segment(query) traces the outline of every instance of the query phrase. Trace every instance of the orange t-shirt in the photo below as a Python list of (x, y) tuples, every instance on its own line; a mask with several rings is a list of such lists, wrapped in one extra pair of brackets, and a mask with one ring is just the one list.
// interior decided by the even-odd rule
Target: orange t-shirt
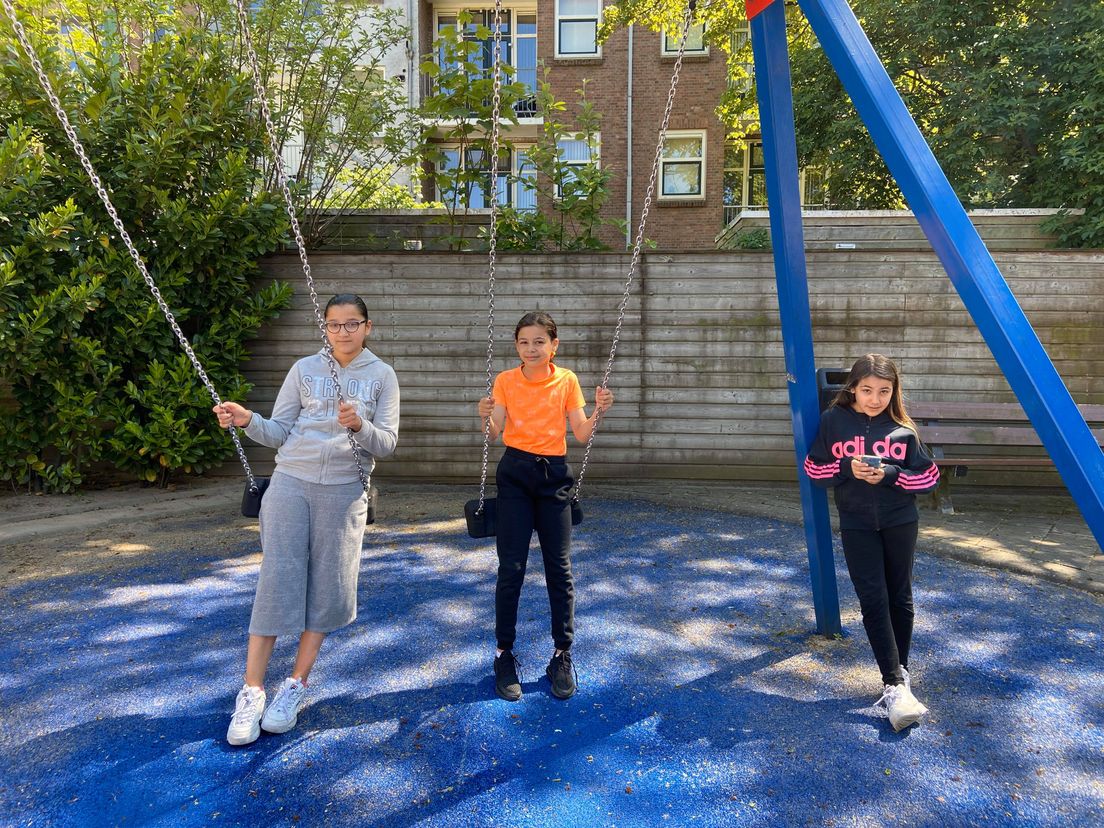
[(552, 364), (552, 372), (544, 379), (535, 381), (525, 378), (521, 366), (501, 373), (495, 379), (493, 394), (496, 404), (507, 408), (503, 439), (507, 446), (535, 454), (557, 456), (566, 454), (566, 413), (586, 406), (577, 376), (571, 371)]

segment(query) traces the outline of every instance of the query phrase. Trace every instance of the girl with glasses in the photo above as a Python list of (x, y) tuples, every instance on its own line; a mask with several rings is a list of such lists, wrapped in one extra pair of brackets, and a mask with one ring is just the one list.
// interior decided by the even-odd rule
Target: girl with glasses
[[(285, 380), (268, 419), (230, 401), (213, 408), (222, 427), (239, 426), (254, 441), (277, 450), (275, 470), (262, 500), (259, 519), (263, 555), (250, 622), (244, 682), (227, 733), (228, 743), (239, 746), (257, 740), (260, 730), (282, 734), (295, 726), (309, 676), (325, 636), (355, 620), (358, 575), (368, 504), (347, 435), (350, 430), (358, 446), (364, 471), (370, 475), (376, 458), (389, 456), (396, 448), (399, 420), (399, 391), (395, 372), (365, 347), (372, 325), (362, 298), (348, 293), (333, 297), (326, 306), (325, 325), (344, 401), (339, 403), (325, 350), (295, 362)], [(267, 708), (263, 679), (278, 635), (300, 636), (294, 667)]]

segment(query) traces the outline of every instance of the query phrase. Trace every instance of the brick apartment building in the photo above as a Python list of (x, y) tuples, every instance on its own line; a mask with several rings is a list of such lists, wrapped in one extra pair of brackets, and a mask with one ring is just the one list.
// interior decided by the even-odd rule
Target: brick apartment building
[[(587, 79), (587, 96), (603, 119), (596, 160), (582, 141), (565, 141), (561, 146), (562, 158), (575, 163), (595, 162), (614, 172), (603, 216), (628, 221), (629, 234), (605, 227), (601, 239), (615, 249), (632, 242), (645, 195), (678, 46), (677, 39), (638, 26), (617, 31), (603, 44), (595, 42), (603, 0), (508, 0), (503, 9), (503, 53), (516, 70), (516, 79), (534, 90), (546, 67), (553, 95), (568, 105), (563, 120), (570, 125), (582, 80)], [(713, 249), (716, 234), (744, 208), (765, 207), (762, 153), (758, 142), (726, 143), (726, 128), (714, 112), (727, 83), (726, 53), (705, 43), (697, 26), (689, 36), (646, 234), (663, 249)], [(448, 26), (459, 26), (458, 15), (466, 9), (475, 22), (491, 26), (494, 6), (461, 0), (389, 0), (403, 5), (417, 37), (406, 55), (406, 71), (413, 73), (424, 55), (431, 55), (436, 34)], [(533, 109), (522, 106), (518, 126), (510, 125), (505, 134), (516, 148), (510, 163), (515, 177), (526, 174), (526, 148), (535, 141), (543, 123)], [(533, 192), (516, 182), (504, 198), (521, 209), (541, 209)], [(819, 196), (816, 175), (803, 173), (804, 202), (816, 205)], [(467, 206), (476, 209), (487, 207), (488, 192), (474, 192)], [(408, 82), (412, 99), (433, 90)], [(465, 163), (445, 145), (449, 165)], [(441, 194), (427, 190), (422, 197), (441, 198)], [(732, 35), (746, 38), (746, 30)]]

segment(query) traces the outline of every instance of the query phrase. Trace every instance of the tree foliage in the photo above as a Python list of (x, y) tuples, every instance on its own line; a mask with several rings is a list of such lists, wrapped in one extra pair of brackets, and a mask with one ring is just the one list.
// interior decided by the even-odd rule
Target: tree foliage
[[(80, 486), (93, 463), (106, 464), (146, 480), (165, 482), (172, 471), (197, 472), (224, 461), (234, 450), (210, 414), (210, 400), (135, 268), (13, 39), (0, 33), (0, 122), (8, 125), (0, 140), (0, 382), (11, 403), (0, 414), (0, 480), (60, 492)], [(27, 20), (41, 57), (88, 153), (160, 289), (220, 394), (241, 400), (249, 388), (239, 371), (248, 338), (289, 299), (289, 288), (275, 283), (256, 292), (249, 281), (258, 273), (257, 258), (277, 247), (287, 228), (280, 206), (264, 191), (251, 159), (261, 150), (261, 136), (250, 112), (251, 88), (218, 40), (167, 34), (155, 40), (118, 39), (118, 29), (100, 26), (76, 40), (44, 19)]]
[[(309, 245), (320, 244), (341, 212), (368, 203), (393, 200), (393, 195), (377, 197), (376, 190), (394, 191), (396, 174), (402, 169), (418, 126), (407, 104), (404, 78), (384, 76), (384, 55), (404, 48), (410, 37), (400, 12), (370, 0), (250, 0), (246, 3), (261, 77), (265, 83), (276, 137), (275, 146), (293, 183), (302, 230)], [(232, 0), (199, 0), (185, 5), (159, 0), (79, 0), (66, 4), (65, 41), (75, 53), (117, 52), (120, 71), (128, 71), (139, 44), (172, 36), (198, 42), (218, 41), (224, 49), (228, 70), (248, 76), (250, 69), (239, 32), (236, 7)], [(270, 151), (262, 145), (250, 161), (262, 169), (264, 186), (275, 190), (278, 180)]]
[[(491, 164), (491, 132), (494, 120), (494, 76), (484, 68), (484, 44), (492, 37), (488, 26), (474, 24), (471, 12), (463, 11), (458, 16), (459, 23), (470, 36), (466, 36), (454, 27), (443, 27), (435, 39), (433, 55), (423, 61), (419, 69), (432, 85), (432, 91), (423, 102), (420, 114), (422, 128), (414, 154), (424, 165), (423, 174), (440, 196), (450, 228), (442, 239), (454, 250), (469, 249), (472, 243), (471, 228), (458, 217), (470, 207), (482, 207), (489, 198), (492, 166), (506, 174), (499, 176), (498, 187), (507, 185), (512, 145), (502, 128), (497, 164)], [(499, 117), (503, 124), (517, 124), (516, 106), (526, 94), (526, 86), (513, 80), (513, 68), (504, 61), (500, 64)]]
[[(503, 62), (499, 110), (502, 124), (497, 172), (500, 197), (498, 244), (502, 250), (574, 250), (606, 248), (599, 235), (602, 226), (622, 224), (602, 217), (602, 208), (609, 197), (608, 184), (614, 172), (595, 164), (568, 164), (559, 147), (563, 140), (585, 141), (591, 158), (596, 158), (602, 118), (586, 95), (585, 80), (569, 118), (567, 103), (556, 99), (545, 75), (533, 97), (525, 85), (513, 80), (513, 68)], [(471, 13), (466, 11), (457, 16), (465, 34), (455, 27), (443, 28), (433, 45), (436, 58), (425, 61), (420, 69), (433, 82), (433, 91), (422, 106), (423, 133), (416, 154), (426, 162), (426, 175), (440, 194), (450, 222), (450, 232), (445, 237), (454, 249), (470, 248), (469, 227), (457, 220), (458, 215), (471, 206), (489, 206), (491, 170), (491, 129), (493, 122), (493, 75), (485, 67), (484, 45), (492, 36), (487, 26), (472, 24)], [(530, 110), (542, 121), (536, 141), (520, 145), (510, 138), (509, 127), (518, 123), (517, 109)], [(533, 204), (523, 209), (502, 194), (511, 186), (533, 196)], [(511, 157), (524, 151), (524, 168), (514, 171)]]
[(507, 207), (501, 212), (499, 234), (501, 249), (549, 251), (600, 250), (608, 247), (599, 237), (602, 227), (611, 226), (624, 233), (624, 221), (603, 217), (602, 210), (609, 198), (609, 183), (614, 174), (612, 170), (596, 163), (572, 164), (565, 160), (561, 147), (565, 140), (579, 141), (587, 146), (589, 159), (598, 158), (601, 117), (587, 96), (587, 79), (577, 93), (577, 104), (569, 118), (567, 104), (556, 99), (547, 80), (547, 69), (536, 96), (537, 111), (542, 115), (542, 125), (536, 143), (526, 150), (531, 172), (520, 177), (519, 184), (537, 195), (539, 209), (520, 210), (515, 207)]
[[(864, 29), (958, 195), (968, 207), (1083, 208), (1084, 216), (1064, 215), (1050, 223), (1065, 245), (1104, 246), (1104, 3), (1067, 0), (866, 0), (852, 4)], [(798, 7), (787, 4), (794, 96), (795, 120), (801, 164), (824, 167), (829, 198), (834, 207), (903, 207), (902, 197)], [(685, 7), (675, 2), (658, 5), (637, 0), (621, 0), (609, 19), (621, 25), (634, 20), (670, 29)], [(758, 116), (754, 88), (734, 84), (719, 112), (737, 135), (755, 129)], [(731, 50), (728, 33), (742, 16), (743, 0), (700, 5), (710, 41)], [(730, 75), (737, 78), (750, 60), (750, 43), (731, 51)]]
[[(405, 47), (412, 34), (402, 22), (402, 13), (372, 0), (264, 0), (250, 4), (253, 38), (262, 77), (266, 79), (279, 152), (284, 156), (287, 172), (296, 180), (303, 232), (309, 245), (319, 245), (342, 211), (401, 198), (393, 177), (402, 169), (419, 127), (407, 105), (405, 78), (383, 76), (385, 54)], [(174, 17), (174, 26), (182, 27), (194, 22), (231, 40), (238, 36), (234, 4), (225, 0), (199, 0), (194, 18), (186, 5)], [(255, 160), (264, 170), (267, 187), (276, 187), (275, 169), (267, 153)], [(248, 72), (243, 52), (237, 51), (237, 69)]]

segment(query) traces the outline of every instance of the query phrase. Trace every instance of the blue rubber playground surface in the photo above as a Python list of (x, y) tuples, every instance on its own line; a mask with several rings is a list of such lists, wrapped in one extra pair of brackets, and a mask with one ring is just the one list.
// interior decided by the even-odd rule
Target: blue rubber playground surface
[[(578, 695), (564, 703), (552, 697), (542, 673), (551, 651), (539, 551), (534, 550), (522, 602), (518, 646), (525, 696), (514, 705), (494, 698), (491, 676), (494, 561), (493, 542), (468, 539), (458, 519), (373, 527), (366, 537), (357, 622), (326, 641), (297, 729), (244, 748), (228, 747), (223, 738), (243, 667), (245, 636), (258, 558), (255, 543), (207, 556), (167, 548), (145, 567), (30, 583), (3, 590), (0, 612), (0, 825), (649, 826), (1104, 825), (1104, 605), (1089, 595), (919, 554), (916, 570), (917, 626), (912, 660), (915, 693), (933, 710), (928, 723), (897, 734), (870, 708), (881, 690), (838, 550), (845, 639), (815, 637), (802, 529), (772, 520), (629, 501), (593, 500), (576, 534)], [(279, 641), (269, 676), (269, 695), (292, 664), (294, 641)]]

